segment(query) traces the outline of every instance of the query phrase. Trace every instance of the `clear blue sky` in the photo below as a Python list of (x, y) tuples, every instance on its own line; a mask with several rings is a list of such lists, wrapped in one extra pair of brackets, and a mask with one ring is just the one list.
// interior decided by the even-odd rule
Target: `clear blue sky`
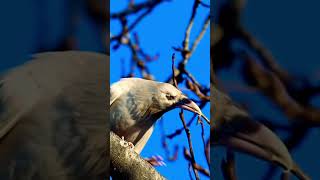
[[(317, 25), (319, 14), (317, 10), (320, 4), (318, 1), (303, 3), (295, 1), (289, 1), (265, 0), (263, 1), (248, 1), (243, 16), (243, 20), (245, 27), (265, 45), (273, 54), (281, 66), (287, 69), (291, 72), (305, 75), (315, 82), (319, 83), (319, 47), (320, 35), (319, 37), (320, 26)], [(320, 179), (319, 167), (320, 167), (319, 155), (320, 149), (320, 133), (318, 129), (312, 129), (301, 146), (293, 151), (292, 156), (305, 172), (314, 179)], [(281, 123), (286, 124), (287, 120), (280, 111), (271, 109), (277, 109), (274, 105), (257, 93), (240, 93), (230, 92), (233, 98), (240, 102), (245, 101), (249, 101), (249, 111), (255, 115), (263, 115)], [(269, 164), (265, 162), (246, 155), (237, 154), (236, 158), (237, 166), (237, 172), (239, 180), (256, 179), (261, 179), (261, 175), (265, 173)], [(222, 148), (216, 148), (211, 157), (214, 160), (212, 165), (214, 170), (214, 177), (219, 180), (222, 179), (220, 167), (221, 158), (223, 157)], [(220, 76), (226, 81), (241, 85), (241, 79), (238, 73), (234, 73), (236, 69), (239, 69), (239, 64), (235, 64), (233, 68), (233, 73), (225, 72)], [(277, 171), (276, 176), (272, 179), (279, 180), (280, 171)], [(282, 133), (282, 138), (286, 137), (286, 133)]]
[[(140, 36), (140, 43), (144, 51), (153, 55), (159, 53), (160, 57), (157, 61), (149, 63), (150, 70), (155, 76), (156, 80), (161, 81), (165, 81), (171, 74), (171, 56), (173, 52), (172, 46), (180, 46), (184, 37), (184, 33), (192, 9), (193, 1), (175, 0), (170, 2), (164, 3), (159, 6), (139, 24), (134, 30)], [(210, 52), (209, 51), (210, 39), (209, 28), (203, 39), (191, 59), (187, 67), (202, 84), (209, 87)], [(173, 153), (174, 144), (179, 144), (180, 147), (178, 160), (174, 162), (170, 162), (166, 161), (167, 165), (156, 169), (168, 179), (189, 179), (188, 169), (188, 165), (183, 156), (182, 151), (184, 146), (188, 147), (185, 132), (174, 139), (168, 142), (170, 148)], [(127, 74), (129, 70), (130, 55), (129, 51), (125, 46), (115, 51), (111, 50), (110, 79), (111, 83), (119, 80), (121, 76), (121, 59), (124, 59)], [(149, 157), (152, 155), (162, 155), (164, 158), (164, 151), (161, 145), (161, 136), (158, 122), (153, 134), (142, 153), (142, 157)], [(205, 158), (201, 137), (201, 127), (194, 123), (191, 127), (192, 139), (195, 153), (196, 161), (203, 166), (208, 168)], [(178, 128), (183, 127), (179, 117), (179, 110), (174, 110), (164, 115), (163, 119), (166, 133), (168, 134), (173, 132)], [(200, 29), (209, 10), (205, 8), (201, 7), (192, 32), (191, 39), (193, 40)], [(124, 0), (121, 1), (111, 0), (111, 12), (118, 12), (124, 9), (128, 1)], [(119, 30), (118, 22), (111, 21), (111, 34), (117, 34)], [(203, 113), (209, 118), (209, 104), (203, 109)], [(209, 126), (205, 124), (206, 138), (209, 138)], [(193, 115), (186, 111), (186, 121)], [(180, 55), (176, 52), (176, 61), (180, 60)], [(185, 93), (192, 95), (192, 93), (186, 91)], [(208, 179), (203, 176), (200, 179)]]

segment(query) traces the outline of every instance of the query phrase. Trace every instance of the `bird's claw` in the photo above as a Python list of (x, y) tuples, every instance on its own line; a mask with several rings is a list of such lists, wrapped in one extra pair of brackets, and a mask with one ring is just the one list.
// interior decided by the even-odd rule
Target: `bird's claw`
[(153, 166), (166, 166), (165, 162), (164, 162), (162, 157), (159, 155), (155, 155), (157, 156), (153, 156), (150, 158), (143, 158)]
[(130, 149), (134, 149), (134, 144), (130, 142), (128, 142), (128, 147), (129, 145)]
[(130, 142), (128, 142), (124, 139), (124, 135), (123, 137), (122, 135), (120, 143), (122, 145), (120, 146), (127, 147), (129, 146), (132, 151), (134, 148), (134, 144)]

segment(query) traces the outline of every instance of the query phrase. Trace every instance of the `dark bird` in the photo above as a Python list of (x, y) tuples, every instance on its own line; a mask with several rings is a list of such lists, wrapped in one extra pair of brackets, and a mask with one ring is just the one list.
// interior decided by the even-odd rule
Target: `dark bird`
[(209, 121), (202, 113), (199, 107), (178, 89), (171, 84), (136, 78), (125, 78), (113, 84), (110, 91), (110, 111), (111, 131), (121, 137), (123, 136), (125, 140), (131, 142), (135, 146), (134, 149), (137, 153), (141, 152), (151, 135), (152, 134), (155, 122), (165, 113), (175, 108), (182, 108), (195, 113), (203, 117), (209, 124)]
[(106, 84), (108, 76), (106, 69), (109, 58), (107, 55), (87, 52), (65, 51), (67, 52), (54, 52), (35, 54), (30, 61), (3, 74), (0, 79), (0, 179), (47, 180), (97, 180), (105, 179), (108, 170), (107, 159), (106, 132), (107, 126), (106, 97)]
[(279, 137), (264, 125), (256, 121), (252, 120), (248, 113), (235, 103), (233, 102), (231, 98), (217, 89), (217, 88), (213, 86), (211, 87), (212, 97), (212, 101), (213, 110), (212, 115), (213, 119), (211, 128), (211, 145), (222, 145), (237, 151), (243, 152), (276, 164), (284, 168), (284, 173), (292, 173), (302, 180), (308, 180), (309, 178), (297, 165), (292, 158), (286, 147)]

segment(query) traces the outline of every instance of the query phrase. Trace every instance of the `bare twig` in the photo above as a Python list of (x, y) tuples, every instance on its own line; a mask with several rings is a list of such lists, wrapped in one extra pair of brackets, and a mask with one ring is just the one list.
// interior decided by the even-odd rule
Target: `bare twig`
[(207, 163), (210, 167), (210, 137), (207, 141), (206, 145), (205, 152)]
[[(194, 167), (195, 167), (197, 171), (198, 171), (202, 174), (208, 177), (210, 177), (210, 173), (209, 170), (206, 169), (199, 165), (200, 164), (195, 163)], [(192, 163), (192, 158), (190, 153), (185, 147), (184, 150), (184, 155), (187, 160), (190, 161), (191, 165)]]
[(225, 180), (235, 180), (237, 179), (235, 165), (235, 157), (234, 153), (230, 150), (227, 150), (226, 157), (227, 155), (226, 159), (223, 160), (221, 164), (221, 167)]
[(172, 56), (172, 80), (175, 87), (178, 88), (177, 82), (175, 76), (176, 72), (175, 74), (175, 65), (174, 67), (175, 59), (175, 53), (173, 53)]
[(119, 18), (130, 15), (137, 13), (142, 10), (145, 9), (152, 9), (156, 7), (158, 5), (163, 2), (166, 2), (163, 0), (149, 0), (151, 1), (146, 1), (141, 3), (132, 5), (130, 8), (126, 9), (123, 11), (117, 13), (113, 13), (109, 16), (113, 19)]
[(202, 29), (196, 39), (193, 43), (191, 47), (191, 55), (194, 52), (197, 46), (203, 37), (206, 31), (209, 26), (210, 22), (210, 14), (208, 14), (203, 25)]
[(181, 120), (183, 124), (187, 137), (190, 151), (191, 157), (191, 162), (195, 176), (197, 180), (199, 180), (200, 179), (195, 165), (196, 165), (196, 161), (195, 160), (193, 148), (192, 146), (191, 135), (190, 131), (185, 122), (183, 111), (182, 108), (179, 114)]
[(198, 122), (201, 126), (201, 136), (203, 143), (204, 149), (206, 149), (205, 136), (204, 125), (203, 121), (202, 121), (200, 116), (198, 116)]
[(189, 45), (191, 29), (192, 29), (194, 23), (194, 19), (196, 14), (197, 9), (200, 3), (200, 0), (195, 0), (193, 6), (191, 16), (189, 20), (189, 22), (185, 32), (185, 37), (183, 41), (183, 49), (185, 52), (189, 51)]
[(285, 170), (281, 173), (281, 180), (290, 180), (290, 172)]

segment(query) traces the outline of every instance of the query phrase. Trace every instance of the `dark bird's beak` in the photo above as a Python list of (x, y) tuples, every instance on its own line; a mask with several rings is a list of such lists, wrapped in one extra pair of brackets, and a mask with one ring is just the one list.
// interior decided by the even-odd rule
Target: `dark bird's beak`
[(220, 127), (224, 130), (217, 131), (213, 135), (214, 138), (218, 143), (239, 151), (250, 154), (263, 159), (281, 164), (282, 166), (286, 166), (291, 163), (292, 160), (287, 150), (279, 139), (276, 135), (263, 125), (257, 122), (253, 121), (240, 121), (234, 120), (234, 122), (230, 122), (226, 127)]
[(208, 124), (210, 124), (210, 120), (204, 115), (200, 109), (197, 104), (192, 101), (185, 96), (183, 96), (182, 100), (177, 103), (176, 107), (184, 109), (197, 114), (204, 118)]
[(309, 179), (297, 165), (296, 165), (287, 149), (280, 139), (270, 130), (262, 124), (255, 121), (244, 118), (239, 117), (239, 119), (234, 119), (233, 121), (221, 126), (218, 130), (213, 129), (211, 132), (213, 132), (211, 136), (211, 144), (223, 145), (227, 147), (244, 153), (249, 154), (261, 159), (277, 164), (281, 166), (285, 169), (290, 171), (294, 174), (301, 179)]

